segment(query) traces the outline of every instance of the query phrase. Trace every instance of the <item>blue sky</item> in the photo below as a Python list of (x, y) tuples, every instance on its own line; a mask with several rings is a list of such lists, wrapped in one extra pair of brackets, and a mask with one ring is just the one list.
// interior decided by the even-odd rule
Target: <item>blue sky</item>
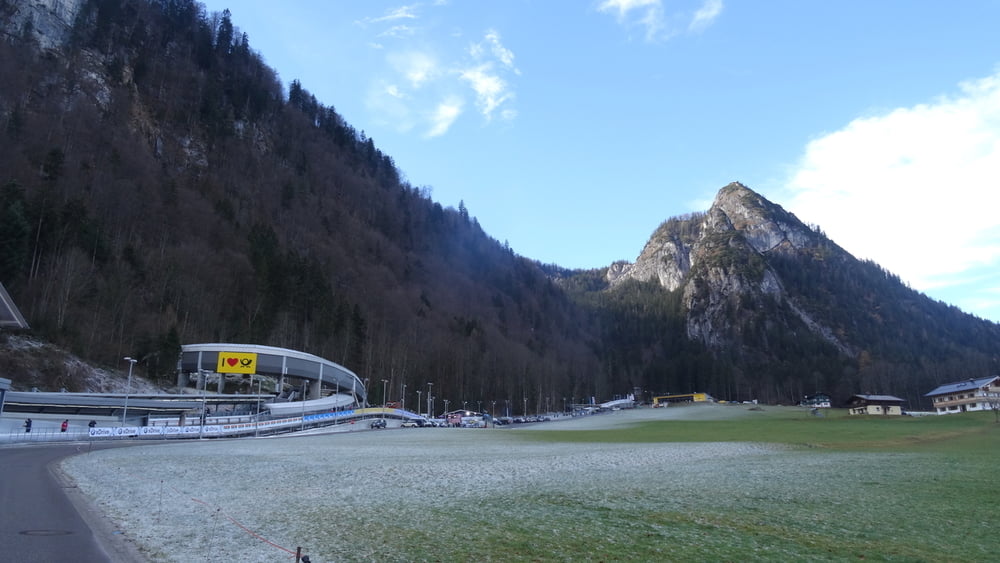
[(526, 257), (571, 268), (604, 267), (617, 260), (634, 260), (656, 227), (671, 216), (707, 209), (719, 187), (738, 180), (822, 230), (855, 256), (876, 261), (922, 292), (987, 319), (1000, 319), (1000, 1), (843, 0), (832, 2), (793, 0), (449, 0), (414, 2), (308, 0), (278, 3), (266, 0), (211, 0), (204, 3), (210, 13), (230, 8), (233, 22), (286, 85), (296, 78), (325, 105), (330, 105), (392, 157), (409, 183), (429, 188), (435, 201), (456, 208), (461, 200), (489, 234)]

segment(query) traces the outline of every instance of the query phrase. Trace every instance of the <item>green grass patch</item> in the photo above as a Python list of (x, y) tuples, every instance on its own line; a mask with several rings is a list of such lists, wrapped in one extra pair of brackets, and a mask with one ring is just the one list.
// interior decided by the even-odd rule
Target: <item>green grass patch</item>
[(814, 416), (801, 409), (784, 408), (750, 412), (747, 416), (722, 420), (670, 420), (641, 422), (625, 428), (594, 430), (536, 430), (519, 432), (525, 439), (558, 442), (599, 443), (725, 442), (757, 442), (840, 449), (909, 448), (920, 445), (947, 444), (949, 448), (962, 447), (949, 445), (955, 440), (988, 432), (998, 427), (992, 413), (967, 413), (960, 415), (909, 417), (848, 416), (845, 411), (823, 411), (824, 417)]
[(666, 468), (638, 490), (605, 483), (604, 496), (583, 498), (551, 492), (530, 495), (509, 503), (527, 507), (557, 533), (552, 539), (538, 529), (517, 525), (502, 526), (511, 544), (500, 543), (492, 533), (481, 546), (493, 550), (534, 543), (548, 546), (542, 556), (533, 558), (516, 548), (510, 561), (780, 561), (803, 560), (834, 561), (858, 560), (893, 561), (980, 561), (996, 559), (993, 531), (1000, 493), (994, 482), (1000, 462), (1000, 429), (991, 412), (927, 417), (855, 417), (829, 410), (822, 419), (795, 409), (771, 409), (724, 420), (644, 422), (612, 430), (538, 430), (517, 432), (524, 440), (588, 444), (698, 442), (766, 442), (793, 446), (783, 454), (720, 460), (695, 467)]
[(484, 499), (466, 523), (455, 523), (462, 533), (423, 543), (428, 549), (406, 550), (412, 560), (547, 561), (982, 561), (995, 559), (994, 526), (1000, 491), (994, 482), (1000, 458), (1000, 428), (990, 416), (975, 414), (917, 418), (801, 417), (786, 411), (755, 418), (692, 422), (648, 422), (616, 430), (588, 431), (519, 431), (526, 440), (590, 442), (597, 448), (608, 442), (760, 441), (821, 447), (792, 447), (783, 453), (720, 459), (635, 473), (624, 470), (618, 478), (601, 482), (600, 486), (569, 478), (560, 486)]

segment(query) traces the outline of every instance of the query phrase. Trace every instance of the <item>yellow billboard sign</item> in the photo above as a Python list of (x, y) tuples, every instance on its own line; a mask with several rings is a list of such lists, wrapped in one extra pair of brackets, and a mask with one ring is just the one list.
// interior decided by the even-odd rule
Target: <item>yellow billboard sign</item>
[(252, 374), (256, 373), (257, 357), (257, 353), (219, 352), (217, 367), (216, 373), (229, 373)]

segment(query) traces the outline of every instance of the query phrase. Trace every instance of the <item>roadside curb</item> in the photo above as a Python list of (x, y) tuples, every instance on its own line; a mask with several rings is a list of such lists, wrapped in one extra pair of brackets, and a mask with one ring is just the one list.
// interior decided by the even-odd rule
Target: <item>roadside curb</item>
[(89, 451), (79, 451), (51, 463), (47, 469), (57, 483), (61, 486), (64, 493), (76, 509), (80, 516), (92, 531), (95, 541), (108, 557), (109, 563), (144, 563), (150, 560), (139, 550), (137, 545), (113, 522), (82, 492), (73, 478), (63, 470), (62, 466), (65, 461), (73, 457), (90, 453)]

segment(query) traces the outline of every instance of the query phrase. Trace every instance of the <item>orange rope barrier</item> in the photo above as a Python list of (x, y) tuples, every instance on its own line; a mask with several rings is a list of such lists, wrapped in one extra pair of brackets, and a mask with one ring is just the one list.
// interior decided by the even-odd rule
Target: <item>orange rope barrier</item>
[[(207, 502), (194, 497), (189, 497), (192, 501), (203, 505), (209, 508), (214, 508), (224, 516), (250, 535), (255, 538), (273, 547), (286, 552), (296, 557), (296, 551), (288, 549), (273, 542), (251, 530), (245, 526), (240, 522), (225, 512), (218, 506), (214, 506)], [(170, 488), (174, 490), (178, 495), (183, 495), (183, 493), (171, 485)]]

